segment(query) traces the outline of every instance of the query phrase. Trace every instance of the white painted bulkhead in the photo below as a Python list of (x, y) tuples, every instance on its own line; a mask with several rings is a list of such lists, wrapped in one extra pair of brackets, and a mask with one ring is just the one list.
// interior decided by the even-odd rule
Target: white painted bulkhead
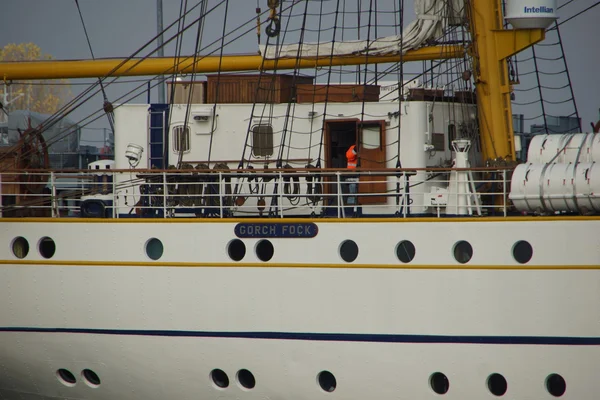
[[(248, 254), (239, 264), (228, 259), (226, 249), (237, 221), (211, 222), (142, 221), (138, 222), (4, 222), (0, 240), (7, 247), (18, 235), (30, 241), (30, 252), (22, 261), (14, 257), (2, 260), (1, 279), (0, 393), (4, 398), (77, 398), (110, 399), (127, 397), (150, 399), (178, 398), (261, 399), (292, 398), (305, 399), (365, 399), (375, 393), (381, 398), (438, 398), (429, 385), (430, 374), (442, 371), (449, 379), (448, 399), (493, 398), (485, 384), (490, 374), (501, 373), (508, 381), (508, 398), (550, 398), (543, 382), (550, 373), (562, 374), (568, 384), (564, 399), (595, 399), (596, 367), (600, 361), (600, 323), (593, 316), (600, 313), (600, 258), (599, 219), (508, 218), (484, 221), (449, 220), (317, 222), (319, 233), (315, 239), (271, 239), (275, 250), (273, 260), (262, 264), (255, 254), (256, 239), (244, 239)], [(395, 248), (400, 240), (410, 240), (416, 248), (415, 260), (405, 265), (396, 259)], [(531, 261), (520, 265), (512, 256), (512, 248), (518, 240), (527, 240), (534, 250)], [(360, 250), (355, 263), (344, 263), (338, 252), (342, 240), (354, 240)], [(473, 246), (473, 258), (465, 265), (453, 259), (453, 247), (461, 239)], [(163, 241), (164, 257), (154, 262), (145, 255), (144, 246), (151, 236)], [(337, 388), (328, 394), (319, 387), (316, 374), (326, 369), (336, 376)], [(56, 241), (56, 253), (48, 260), (40, 256), (36, 243), (46, 235)], [(252, 371), (257, 381), (255, 389), (241, 389), (235, 374), (242, 368)], [(212, 383), (209, 372), (217, 367), (229, 374), (230, 386), (222, 390)], [(59, 367), (73, 371), (79, 382), (68, 388), (55, 376)], [(103, 382), (96, 389), (86, 385), (80, 374), (83, 369), (93, 369)]]
[[(364, 113), (362, 103), (327, 103), (327, 121), (354, 119), (367, 121), (384, 121), (386, 133), (386, 168), (396, 168), (399, 142), (401, 167), (406, 168), (420, 168), (449, 165), (454, 157), (448, 138), (448, 125), (452, 123), (459, 129), (460, 125), (471, 126), (476, 117), (471, 105), (412, 101), (403, 103), (399, 109), (398, 102), (364, 103)], [(247, 131), (258, 124), (270, 124), (273, 128), (273, 156), (259, 157), (252, 155), (252, 133), (250, 133), (244, 157), (253, 168), (274, 168), (286, 120), (287, 104), (274, 104), (271, 112), (263, 111), (264, 105), (257, 105), (251, 123), (252, 104), (221, 104), (216, 106), (213, 116), (211, 104), (196, 104), (190, 106), (188, 121), (190, 128), (190, 149), (182, 155), (182, 162), (195, 165), (200, 162), (208, 162), (210, 153), (211, 168), (215, 162), (227, 161), (230, 169), (237, 168), (245, 148)], [(285, 141), (284, 164), (288, 163), (287, 159), (300, 161), (289, 161), (292, 167), (301, 168), (310, 163), (315, 165), (319, 155), (324, 158), (323, 138), (322, 134), (324, 103), (301, 103), (293, 105), (287, 125), (288, 133)], [(150, 156), (148, 147), (149, 133), (148, 105), (123, 105), (115, 110), (115, 169), (131, 169), (129, 161), (125, 156), (125, 150), (130, 143), (143, 146), (145, 151), (137, 169), (148, 169)], [(420, 199), (415, 204), (427, 204), (425, 198), (433, 186), (441, 186), (434, 179), (423, 184), (414, 185), (410, 195)], [(170, 123), (171, 128), (185, 124), (186, 105), (172, 105)], [(176, 165), (179, 154), (173, 147), (173, 130), (169, 129), (169, 164)], [(444, 149), (435, 149), (433, 145), (433, 134), (443, 134)], [(421, 183), (426, 177), (426, 172), (419, 172), (412, 180)], [(387, 184), (389, 192), (395, 190), (395, 178), (390, 177)], [(119, 206), (124, 207), (125, 193), (120, 193)], [(210, 116), (202, 121), (194, 120), (195, 115)], [(476, 159), (478, 154), (477, 146), (473, 146), (472, 158)], [(414, 208), (413, 212), (426, 212), (425, 208)], [(401, 118), (401, 133), (398, 139), (399, 118)], [(371, 210), (375, 213), (382, 211), (375, 207)], [(395, 200), (390, 197), (389, 204)], [(130, 178), (124, 175), (120, 179)]]

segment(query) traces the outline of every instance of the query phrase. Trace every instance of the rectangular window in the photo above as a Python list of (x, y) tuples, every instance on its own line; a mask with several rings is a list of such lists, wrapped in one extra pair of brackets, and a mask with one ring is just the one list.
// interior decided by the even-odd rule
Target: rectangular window
[(262, 157), (271, 156), (273, 153), (273, 129), (271, 125), (261, 124), (255, 125), (252, 129), (252, 136), (253, 140), (252, 145), (252, 151), (255, 156)]
[(379, 149), (381, 146), (381, 125), (362, 125), (362, 134), (361, 147), (365, 149)]
[(432, 136), (432, 145), (434, 146), (434, 150), (439, 151), (445, 151), (445, 141), (444, 134), (442, 133), (433, 133)]
[(176, 152), (190, 152), (190, 131), (189, 126), (180, 125), (173, 127), (173, 150)]

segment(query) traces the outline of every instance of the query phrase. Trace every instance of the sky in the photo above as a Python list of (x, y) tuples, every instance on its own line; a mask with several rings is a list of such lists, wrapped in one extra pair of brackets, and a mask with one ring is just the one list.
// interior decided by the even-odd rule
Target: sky
[[(45, 52), (57, 59), (90, 59), (90, 53), (74, 0), (2, 0), (0, 20), (0, 47), (10, 43), (34, 42)], [(156, 34), (156, 0), (79, 0), (95, 57), (128, 57)], [(597, 70), (600, 63), (600, 52), (596, 43), (600, 36), (600, 5), (578, 17), (561, 25), (560, 30), (574, 92), (584, 131), (589, 131), (590, 122), (598, 120), (600, 104), (600, 81)], [(248, 0), (230, 0), (226, 30), (230, 30), (255, 17), (257, 2)], [(598, 0), (558, 0), (559, 21), (563, 21), (580, 11), (595, 4)], [(212, 13), (205, 26), (205, 38), (219, 38), (222, 32), (224, 11), (222, 7)], [(225, 49), (226, 53), (249, 53), (257, 51), (256, 34), (250, 34), (246, 39), (237, 41)], [(180, 0), (163, 0), (164, 20), (165, 27), (176, 19), (179, 14)], [(75, 122), (101, 108), (102, 98), (97, 96), (70, 116)], [(113, 100), (140, 84), (119, 84), (107, 88), (108, 100)], [(563, 65), (556, 61), (551, 61), (554, 47), (548, 46), (547, 77), (550, 87), (554, 79), (552, 71), (561, 71)], [(527, 62), (523, 62), (518, 69), (522, 76), (523, 92), (515, 92), (517, 103), (522, 96), (524, 104), (531, 92), (524, 89), (531, 77), (526, 76)], [(196, 30), (192, 29), (185, 37), (182, 54), (190, 54), (194, 52)], [(82, 83), (92, 82), (88, 79), (83, 81), (71, 80), (71, 91), (75, 94), (86, 87)], [(406, 0), (405, 24), (415, 18), (411, 0)], [(82, 139), (96, 145), (100, 132), (88, 131)], [(380, 10), (393, 10), (394, 0), (377, 0)], [(102, 118), (89, 126), (101, 129), (108, 126), (107, 118)], [(553, 111), (563, 116), (572, 112), (566, 105)], [(312, 11), (319, 12), (320, 1), (312, 0), (309, 4)], [(175, 55), (175, 47), (173, 43), (166, 47), (165, 56)], [(356, 6), (359, 0), (346, 0), (349, 9)], [(259, 0), (258, 4), (263, 10), (267, 10), (267, 0)], [(137, 102), (145, 102), (147, 97), (145, 93), (133, 100)], [(323, 4), (331, 8), (337, 1), (329, 0)], [(152, 91), (150, 100), (157, 101), (156, 92)], [(209, 0), (209, 8), (216, 4), (218, 0)], [(363, 9), (369, 4), (369, 0), (362, 0)], [(198, 0), (189, 0), (188, 5), (196, 4)], [(333, 21), (329, 20), (323, 26), (331, 26)], [(537, 112), (524, 109), (529, 115)]]

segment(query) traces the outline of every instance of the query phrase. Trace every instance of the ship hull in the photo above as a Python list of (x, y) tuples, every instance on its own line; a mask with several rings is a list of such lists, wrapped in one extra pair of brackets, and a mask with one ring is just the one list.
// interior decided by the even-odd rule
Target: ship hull
[[(600, 324), (592, 316), (600, 314), (600, 252), (598, 244), (599, 219), (515, 220), (509, 218), (483, 222), (467, 219), (453, 220), (318, 222), (318, 234), (312, 238), (271, 238), (275, 251), (272, 261), (260, 262), (253, 253), (259, 238), (243, 239), (249, 251), (240, 263), (230, 260), (225, 249), (240, 221), (185, 222), (127, 221), (104, 223), (31, 220), (3, 223), (2, 239), (9, 247), (14, 237), (27, 237), (32, 247), (22, 260), (7, 253), (0, 270), (3, 285), (0, 335), (2, 368), (0, 394), (7, 398), (137, 398), (154, 399), (175, 398), (262, 399), (335, 397), (347, 399), (382, 398), (427, 398), (437, 396), (430, 384), (431, 375), (440, 371), (450, 382), (445, 398), (458, 399), (492, 396), (487, 382), (491, 374), (501, 374), (507, 382), (506, 394), (521, 398), (549, 398), (545, 380), (553, 373), (563, 376), (567, 388), (563, 398), (594, 399), (595, 367), (600, 361)], [(511, 258), (511, 248), (517, 240), (527, 240), (535, 250), (530, 261), (522, 265)], [(404, 264), (395, 257), (395, 243), (409, 238), (417, 249), (413, 261)], [(452, 243), (467, 240), (474, 248), (472, 259), (463, 265), (453, 258)], [(360, 253), (354, 262), (346, 263), (339, 257), (339, 244), (344, 238), (356, 241)], [(165, 252), (159, 260), (150, 260), (142, 250), (149, 237), (161, 237)], [(57, 250), (49, 260), (40, 256), (35, 245), (40, 237), (53, 237)], [(333, 392), (323, 391), (317, 376), (328, 370), (337, 380)], [(237, 377), (242, 368), (252, 372), (256, 385), (251, 389), (244, 388)], [(217, 387), (210, 374), (215, 368), (225, 372), (230, 382), (226, 388)], [(72, 372), (77, 383), (68, 386), (57, 373), (61, 368)], [(102, 382), (94, 388), (82, 374), (84, 370), (92, 370)]]

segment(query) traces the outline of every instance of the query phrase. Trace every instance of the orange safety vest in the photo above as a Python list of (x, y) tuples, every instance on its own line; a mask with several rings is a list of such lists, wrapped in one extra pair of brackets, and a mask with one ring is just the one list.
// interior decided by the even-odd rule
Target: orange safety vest
[(347, 168), (350, 169), (355, 169), (357, 166), (357, 157), (358, 159), (355, 149), (355, 145), (353, 145), (347, 150), (346, 154), (347, 162)]

